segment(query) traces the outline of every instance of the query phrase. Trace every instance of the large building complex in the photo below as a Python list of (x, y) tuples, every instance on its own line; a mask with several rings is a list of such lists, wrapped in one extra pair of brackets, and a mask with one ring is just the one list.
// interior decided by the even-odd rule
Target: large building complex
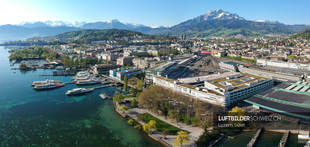
[(153, 83), (170, 89), (199, 99), (214, 104), (226, 107), (243, 99), (251, 96), (268, 89), (273, 86), (273, 80), (266, 78), (248, 74), (243, 74), (235, 72), (227, 72), (220, 74), (214, 74), (206, 76), (194, 77), (175, 80), (170, 79), (158, 76), (153, 76)]
[(131, 68), (120, 68), (112, 70), (109, 71), (109, 76), (116, 79), (121, 80), (123, 79), (125, 75), (126, 75), (128, 79), (129, 79), (135, 75), (138, 74), (142, 73), (143, 72), (139, 69), (135, 69), (137, 68), (129, 67)]
[(153, 80), (153, 76), (158, 76), (167, 77), (171, 79), (176, 79), (178, 78), (187, 76), (191, 72), (188, 68), (184, 66), (179, 64), (180, 63), (184, 63), (185, 62), (181, 62), (177, 63), (178, 62), (167, 62), (154, 67), (147, 70), (146, 71), (146, 79), (149, 80)]

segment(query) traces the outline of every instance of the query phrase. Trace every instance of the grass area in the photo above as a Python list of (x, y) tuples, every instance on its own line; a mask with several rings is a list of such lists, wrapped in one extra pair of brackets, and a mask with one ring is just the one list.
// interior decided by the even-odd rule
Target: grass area
[(225, 58), (230, 58), (236, 60), (247, 62), (256, 63), (256, 60), (252, 59), (250, 59), (239, 57), (225, 56)]
[(176, 135), (178, 131), (182, 131), (182, 129), (178, 128), (167, 123), (161, 120), (160, 120), (157, 118), (148, 113), (143, 113), (145, 114), (140, 114), (139, 113), (138, 118), (141, 120), (147, 123), (151, 120), (155, 120), (156, 122), (156, 127), (158, 131), (163, 132), (165, 130), (166, 130), (168, 135)]

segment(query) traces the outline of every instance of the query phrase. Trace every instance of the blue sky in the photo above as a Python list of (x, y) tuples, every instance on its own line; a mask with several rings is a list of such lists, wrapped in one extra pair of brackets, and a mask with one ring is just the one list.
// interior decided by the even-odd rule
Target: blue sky
[(113, 19), (117, 19), (123, 22), (148, 25), (149, 26), (169, 26), (177, 24), (185, 20), (204, 14), (209, 10), (222, 9), (229, 12), (235, 13), (247, 19), (254, 20), (260, 20), (265, 19), (275, 21), (275, 20), (289, 24), (310, 24), (310, 11), (309, 13), (310, 0), (0, 0), (0, 24), (16, 24), (25, 21), (36, 21), (57, 20), (73, 22), (76, 21), (85, 21), (89, 22), (100, 21), (105, 21)]

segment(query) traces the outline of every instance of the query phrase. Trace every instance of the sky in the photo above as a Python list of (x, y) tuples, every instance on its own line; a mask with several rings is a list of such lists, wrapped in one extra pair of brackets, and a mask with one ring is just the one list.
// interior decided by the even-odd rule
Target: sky
[(154, 27), (161, 26), (170, 26), (175, 25), (181, 22), (203, 14), (210, 10), (221, 9), (228, 12), (235, 13), (246, 19), (253, 20), (266, 20), (277, 21), (288, 24), (310, 24), (310, 0), (0, 0), (0, 25), (7, 24), (18, 24), (22, 22), (47, 21), (48, 20), (56, 21), (79, 22), (83, 21), (87, 22), (106, 21), (116, 19), (126, 23), (141, 24)]

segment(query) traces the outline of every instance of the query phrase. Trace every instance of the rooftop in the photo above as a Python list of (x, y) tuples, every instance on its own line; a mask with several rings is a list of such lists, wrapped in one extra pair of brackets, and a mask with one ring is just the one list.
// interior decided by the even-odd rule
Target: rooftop
[[(298, 83), (287, 83), (285, 82), (273, 88), (258, 94), (246, 100), (245, 101), (252, 104), (260, 106), (262, 108), (273, 111), (286, 114), (288, 115), (297, 117), (302, 118), (310, 119), (310, 92), (302, 92), (294, 90), (295, 88), (290, 86)], [(287, 90), (288, 87), (292, 87), (288, 89)], [(293, 90), (288, 90), (291, 89)]]
[(208, 80), (208, 82), (220, 88), (227, 89), (225, 88), (229, 88), (229, 91), (233, 91), (239, 89), (247, 87), (254, 83), (259, 82), (263, 80), (268, 80), (268, 78), (258, 76), (254, 75), (246, 74), (239, 74), (241, 75), (223, 76), (220, 78), (212, 80)]

